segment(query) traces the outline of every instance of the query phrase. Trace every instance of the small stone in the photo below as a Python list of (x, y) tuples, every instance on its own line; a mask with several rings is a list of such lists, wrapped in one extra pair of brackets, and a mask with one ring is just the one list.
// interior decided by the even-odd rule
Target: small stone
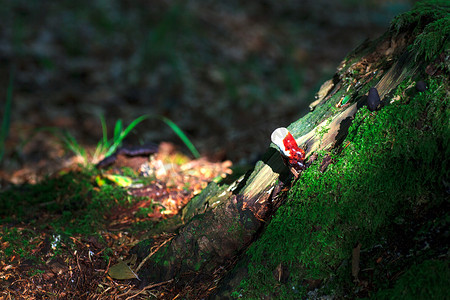
[(418, 81), (416, 84), (416, 90), (420, 92), (422, 92), (426, 91), (427, 87), (427, 85), (425, 81)]
[(368, 95), (367, 104), (369, 110), (373, 112), (374, 111), (375, 111), (380, 104), (381, 100), (380, 101), (380, 97), (376, 88), (371, 88), (369, 91)]

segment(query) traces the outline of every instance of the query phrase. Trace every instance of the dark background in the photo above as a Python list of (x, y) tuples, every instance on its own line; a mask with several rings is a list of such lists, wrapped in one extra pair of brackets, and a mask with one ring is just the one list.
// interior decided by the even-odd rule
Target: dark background
[[(11, 73), (14, 81), (12, 120), (3, 168), (7, 173), (30, 165), (42, 169), (56, 168), (63, 153), (57, 146), (58, 142), (50, 133), (35, 129), (50, 126), (67, 129), (87, 148), (94, 147), (102, 135), (99, 116), (104, 115), (111, 130), (119, 117), (126, 125), (139, 116), (147, 113), (168, 117), (182, 128), (202, 154), (215, 159), (230, 159), (235, 162), (255, 160), (266, 149), (273, 129), (288, 125), (306, 113), (320, 85), (332, 76), (346, 54), (367, 38), (374, 39), (387, 30), (393, 16), (412, 8), (413, 0), (384, 1), (356, 0), (336, 1), (316, 0), (304, 1), (276, 0), (254, 1), (187, 1), (69, 0), (51, 1), (5, 0), (0, 7), (0, 110), (2, 117), (6, 92)], [(126, 141), (130, 144), (166, 141), (176, 142), (181, 150), (187, 152), (172, 130), (162, 122), (154, 120), (141, 123)]]

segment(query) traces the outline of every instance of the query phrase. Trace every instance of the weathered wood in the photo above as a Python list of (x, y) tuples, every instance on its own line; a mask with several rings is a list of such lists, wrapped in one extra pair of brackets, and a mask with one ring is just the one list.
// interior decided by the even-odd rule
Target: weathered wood
[[(136, 254), (139, 265), (137, 272), (143, 283), (165, 281), (176, 277), (181, 287), (197, 278), (214, 278), (215, 271), (246, 248), (254, 238), (273, 212), (273, 208), (278, 205), (276, 195), (286, 180), (288, 172), (279, 153), (272, 145), (250, 173), (229, 185), (212, 183), (198, 196), (193, 199), (183, 210), (182, 217), (185, 224), (176, 235), (154, 254), (150, 251), (152, 243), (141, 243), (131, 252)], [(390, 33), (372, 43), (366, 43), (342, 63), (338, 72), (333, 79), (326, 82), (319, 91), (316, 99), (311, 105), (313, 111), (287, 127), (296, 138), (298, 145), (305, 149), (307, 158), (317, 151), (326, 151), (339, 145), (346, 135), (355, 114), (367, 101), (367, 91), (372, 87), (376, 87), (384, 105), (390, 102), (389, 93), (399, 85), (406, 77), (414, 74), (420, 66), (412, 60), (412, 55), (407, 49), (409, 41), (405, 36)]]

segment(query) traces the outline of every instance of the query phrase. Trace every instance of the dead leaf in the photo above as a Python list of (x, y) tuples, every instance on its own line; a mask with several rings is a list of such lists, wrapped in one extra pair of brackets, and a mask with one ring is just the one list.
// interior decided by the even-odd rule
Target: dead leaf
[(361, 243), (358, 243), (354, 249), (353, 247), (352, 256), (352, 276), (353, 276), (355, 281), (359, 281), (358, 276), (360, 269), (359, 265), (360, 263), (360, 255)]
[(133, 270), (136, 264), (137, 257), (134, 253), (129, 260), (122, 261), (112, 266), (109, 271), (108, 274), (111, 278), (120, 280), (138, 278), (136, 279), (140, 280), (136, 273)]

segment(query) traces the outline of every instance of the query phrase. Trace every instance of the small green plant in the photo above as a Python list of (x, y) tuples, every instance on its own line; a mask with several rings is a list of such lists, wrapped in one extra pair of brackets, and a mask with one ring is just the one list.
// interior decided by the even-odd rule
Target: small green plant
[(68, 149), (74, 153), (75, 155), (83, 157), (84, 161), (87, 162), (87, 155), (86, 151), (77, 141), (73, 135), (72, 135), (67, 131), (63, 131), (62, 134), (61, 139), (63, 143), (67, 148)]
[(133, 121), (125, 128), (123, 127), (123, 123), (121, 119), (116, 122), (112, 139), (108, 139), (107, 135), (107, 131), (106, 122), (103, 116), (101, 116), (101, 120), (103, 136), (102, 140), (98, 143), (97, 147), (96, 152), (98, 151), (102, 153), (106, 156), (113, 154), (121, 145), (124, 139), (137, 125), (149, 117), (146, 115), (137, 118)]
[(327, 119), (325, 124), (322, 126), (317, 128), (316, 131), (318, 136), (323, 137), (330, 129), (329, 125), (330, 125), (333, 120), (331, 117)]
[(79, 144), (75, 137), (67, 131), (62, 131), (56, 128), (50, 128), (46, 127), (38, 130), (45, 130), (49, 131), (59, 138), (67, 149), (71, 151), (76, 155), (82, 157), (86, 165), (88, 162), (91, 156), (93, 161), (97, 161), (99, 157), (107, 157), (114, 153), (121, 146), (123, 141), (136, 126), (143, 121), (151, 118), (160, 120), (170, 127), (173, 131), (182, 141), (190, 151), (195, 158), (199, 158), (200, 154), (196, 148), (186, 135), (174, 122), (167, 118), (162, 116), (144, 115), (137, 118), (126, 127), (125, 128), (121, 119), (117, 121), (114, 128), (113, 137), (109, 139), (107, 133), (107, 127), (106, 122), (103, 116), (100, 116), (100, 118), (102, 129), (102, 139), (99, 141), (93, 154), (89, 155), (83, 146)]
[(11, 73), (10, 79), (7, 90), (6, 99), (3, 116), (3, 118), (0, 131), (0, 161), (1, 163), (5, 150), (5, 143), (8, 136), (9, 132), (11, 117), (11, 109), (13, 94), (13, 76)]

